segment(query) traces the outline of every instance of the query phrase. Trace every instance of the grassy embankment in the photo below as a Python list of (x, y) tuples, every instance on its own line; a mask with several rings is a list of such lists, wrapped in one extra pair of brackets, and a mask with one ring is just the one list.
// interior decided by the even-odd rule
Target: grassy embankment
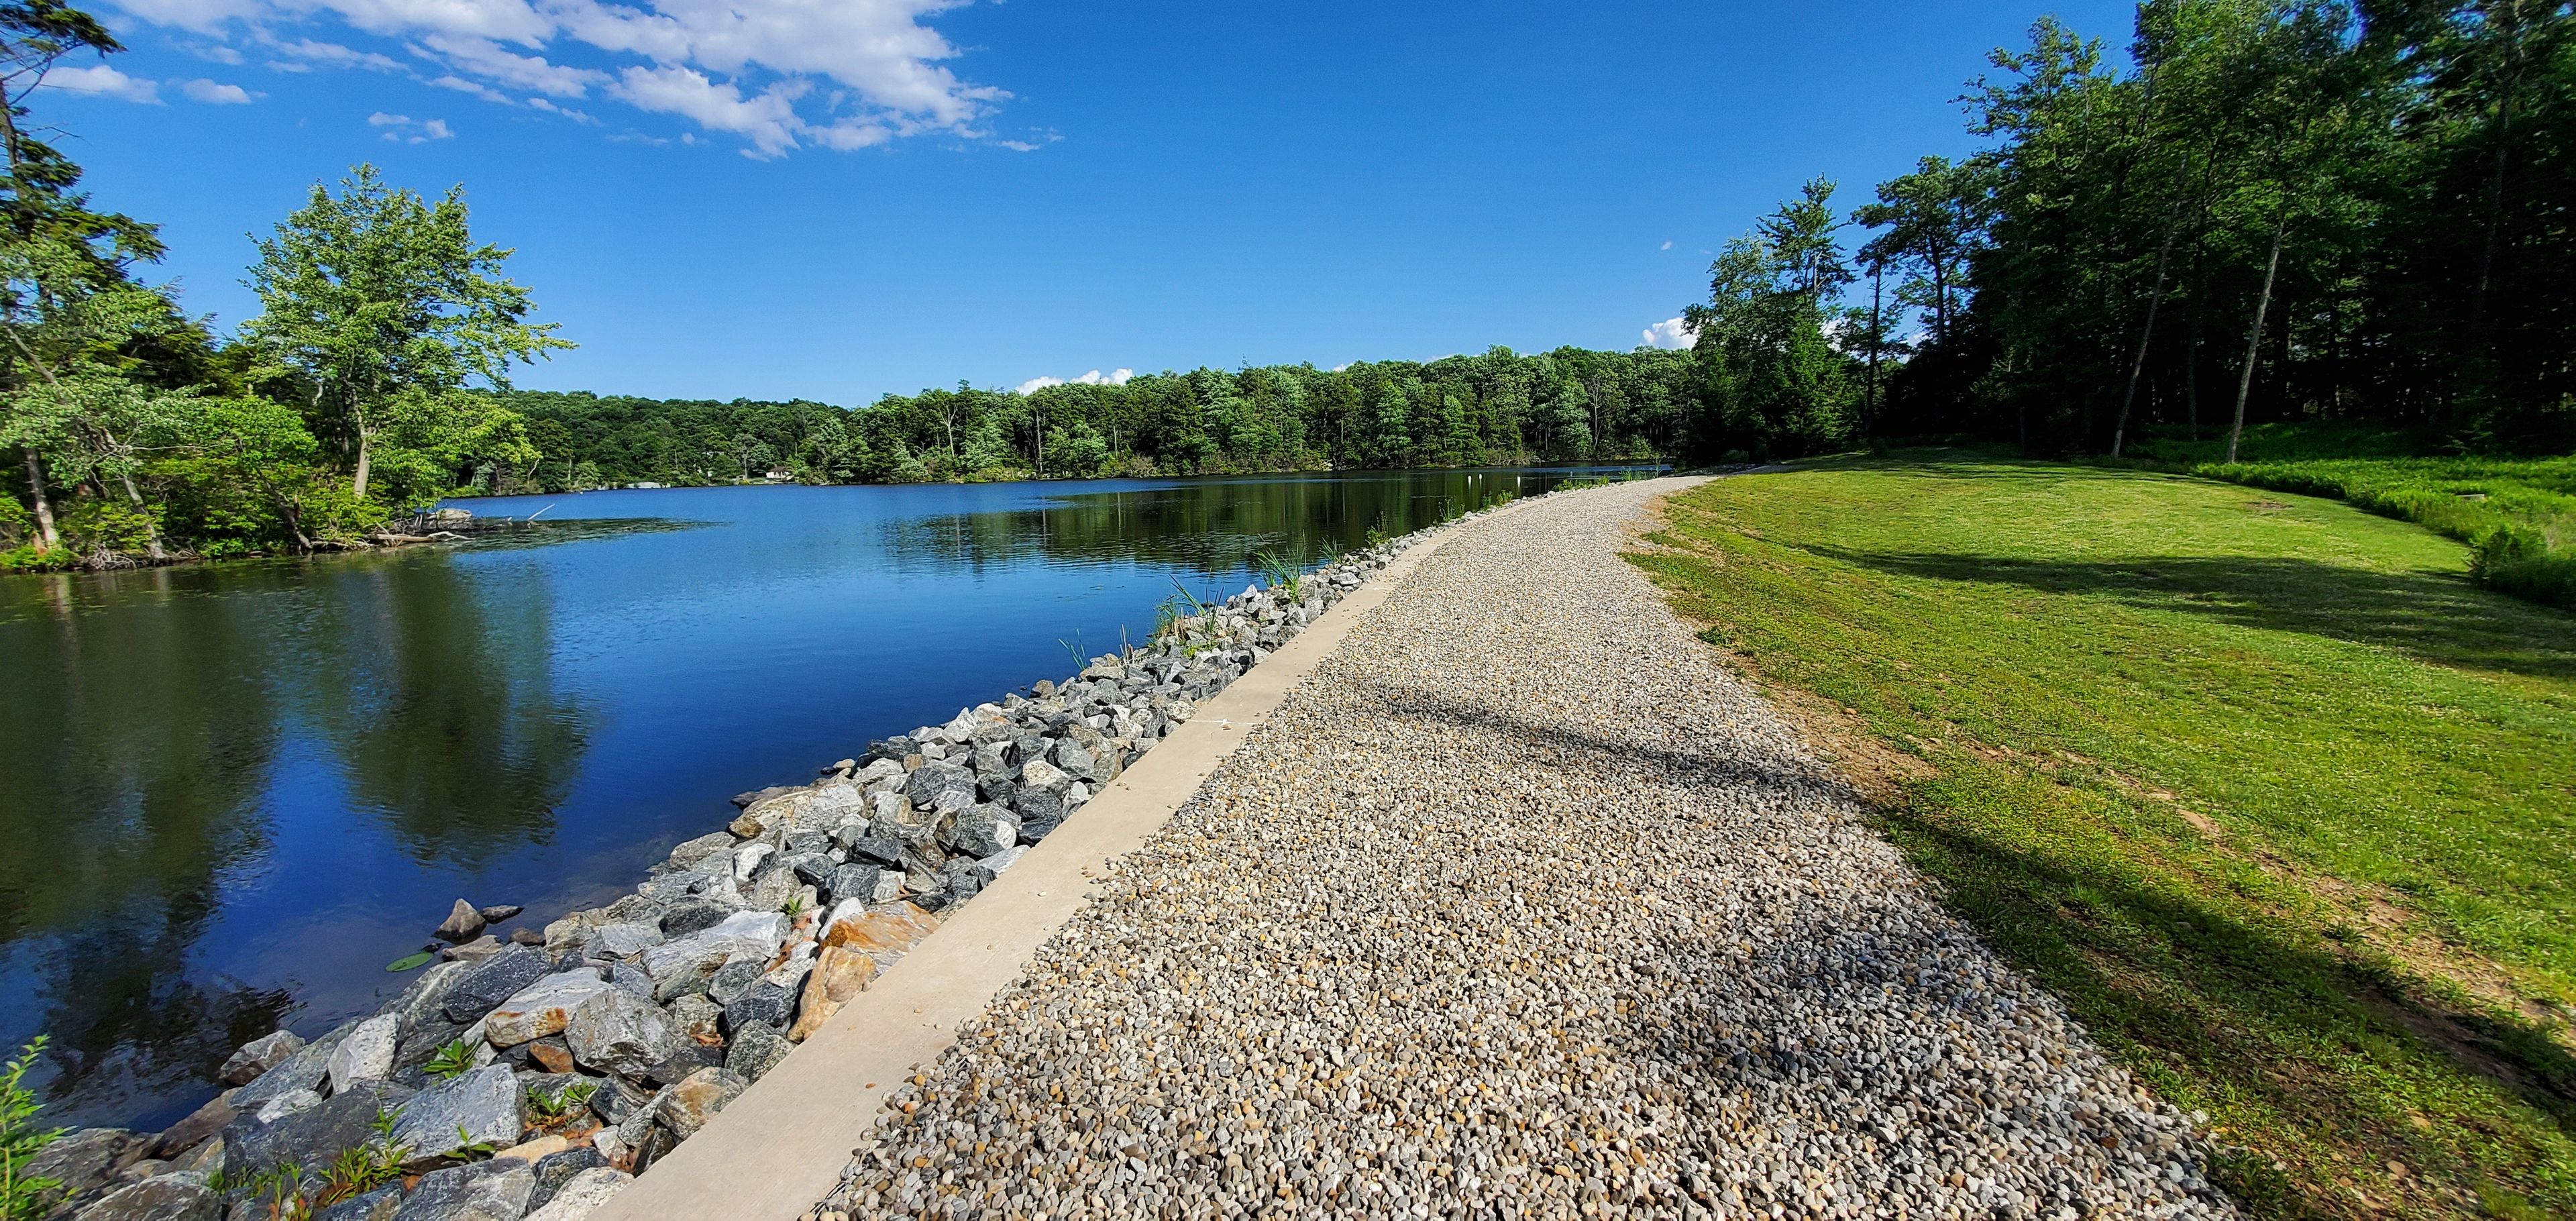
[(2353, 425), (2270, 425), (2249, 430), (2235, 463), (2225, 463), (2223, 441), (2158, 438), (2135, 447), (2138, 458), (2155, 465), (2267, 489), (2342, 499), (2372, 512), (2415, 522), (2470, 546), (2470, 575), (2482, 584), (2541, 603), (2576, 609), (2576, 458), (2421, 457), (2423, 440), (2407, 432)]
[(2172, 475), (1931, 453), (1719, 480), (1673, 501), (1663, 552), (1636, 556), (1715, 642), (1784, 698), (1880, 806), (1883, 829), (2000, 950), (2064, 997), (2111, 1053), (2179, 1107), (2208, 1112), (2225, 1183), (2262, 1216), (2576, 1216), (2576, 617), (2477, 588), (2462, 544), (2343, 504)]

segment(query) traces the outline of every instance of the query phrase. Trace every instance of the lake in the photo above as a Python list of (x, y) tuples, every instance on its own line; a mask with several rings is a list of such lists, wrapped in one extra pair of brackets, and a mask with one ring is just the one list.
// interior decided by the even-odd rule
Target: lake
[(455, 899), (524, 905), (527, 928), (627, 891), (673, 843), (722, 827), (735, 792), (807, 779), (874, 739), (938, 721), (1149, 634), (1177, 584), (1209, 601), (1242, 590), (1264, 548), (1296, 563), (1432, 523), (1509, 493), (1532, 494), (1587, 472), (1557, 468), (1165, 481), (643, 490), (461, 502), (479, 515), (539, 516), (550, 528), (464, 544), (103, 574), (0, 577), (0, 993), (0, 1038), (10, 1048), (49, 1032), (45, 1122), (158, 1129), (213, 1096), (212, 1072), (236, 1045), (284, 1024), (310, 1037), (375, 1006), (409, 979), (383, 967), (419, 948)]

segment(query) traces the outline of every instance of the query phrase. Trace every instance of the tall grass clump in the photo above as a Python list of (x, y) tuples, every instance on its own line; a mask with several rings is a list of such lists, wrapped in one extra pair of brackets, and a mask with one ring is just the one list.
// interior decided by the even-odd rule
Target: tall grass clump
[(63, 1185), (56, 1180), (28, 1174), (25, 1167), (38, 1151), (61, 1135), (63, 1130), (38, 1128), (34, 1121), (42, 1102), (24, 1085), (24, 1077), (43, 1051), (47, 1039), (41, 1035), (24, 1047), (18, 1056), (0, 1067), (0, 1221), (18, 1221), (42, 1216), (46, 1206)]

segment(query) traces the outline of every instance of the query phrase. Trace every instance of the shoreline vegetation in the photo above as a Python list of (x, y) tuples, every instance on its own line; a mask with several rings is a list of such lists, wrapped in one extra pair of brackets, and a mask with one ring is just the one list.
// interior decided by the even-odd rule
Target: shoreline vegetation
[(1877, 825), (2011, 961), (2063, 999), (2113, 1057), (2177, 1107), (2208, 1113), (2218, 1180), (2257, 1218), (2560, 1217), (2576, 1210), (2576, 891), (2576, 821), (2576, 637), (2566, 613), (2498, 596), (2468, 582), (2472, 554), (2421, 527), (2330, 500), (2160, 471), (2040, 462), (1953, 448), (1822, 459), (1712, 483), (1671, 499), (1663, 526), (1632, 556), (1711, 643), (1760, 680), (1877, 807)]
[(1302, 568), (1265, 553), (1262, 581), (1216, 604), (1176, 591), (1146, 644), (1083, 660), (1077, 673), (962, 710), (949, 723), (891, 736), (821, 769), (821, 780), (736, 795), (731, 823), (677, 845), (635, 890), (607, 906), (545, 918), (459, 899), (428, 948), (392, 960), (388, 972), (422, 972), (395, 997), (309, 1041), (281, 1028), (241, 1046), (222, 1067), (223, 1093), (162, 1133), (39, 1129), (36, 1100), (15, 1081), (42, 1041), (0, 1074), (0, 1184), (11, 1218), (102, 1207), (110, 1215), (208, 1215), (246, 1201), (274, 1216), (302, 1217), (362, 1199), (361, 1216), (387, 1215), (408, 1200), (491, 1199), (486, 1215), (528, 1216), (561, 1198), (560, 1215), (583, 1215), (696, 1131), (890, 965), (1195, 712), (1406, 550), (1516, 499), (1507, 491), (1431, 526)]

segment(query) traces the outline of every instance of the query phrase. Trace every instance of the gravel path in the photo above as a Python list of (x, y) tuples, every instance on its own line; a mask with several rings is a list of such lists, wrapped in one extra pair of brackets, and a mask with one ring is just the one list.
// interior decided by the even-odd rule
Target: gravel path
[(947, 1054), (912, 1081), (821, 1213), (982, 1217), (1631, 1215), (2013, 1217), (2234, 1215), (2191, 1161), (2187, 1123), (2140, 1094), (2060, 1009), (1944, 913), (1757, 692), (1722, 668), (1618, 552), (1626, 524), (1679, 480), (1559, 495), (1461, 528), (1237, 752)]

